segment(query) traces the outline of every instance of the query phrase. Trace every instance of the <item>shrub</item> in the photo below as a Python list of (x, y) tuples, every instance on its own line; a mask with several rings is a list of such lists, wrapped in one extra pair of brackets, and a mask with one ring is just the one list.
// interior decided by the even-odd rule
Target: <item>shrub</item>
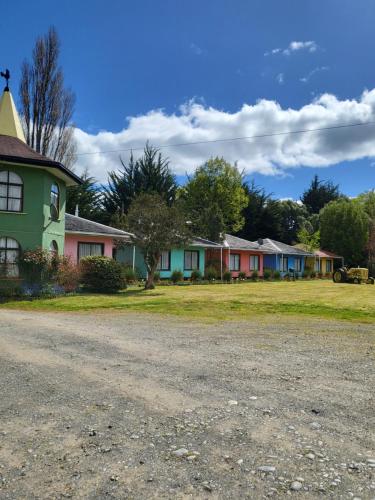
[(77, 290), (79, 286), (80, 282), (80, 271), (78, 266), (74, 265), (71, 261), (69, 257), (64, 256), (58, 258), (57, 262), (56, 281), (57, 286), (62, 288), (66, 292), (73, 292)]
[(285, 272), (283, 279), (287, 281), (290, 281), (290, 277), (291, 277), (288, 271), (286, 274)]
[(135, 270), (130, 266), (125, 266), (123, 269), (123, 276), (127, 284), (136, 282), (137, 280), (137, 276)]
[(281, 278), (281, 274), (279, 270), (275, 270), (273, 273), (273, 279), (276, 280), (280, 280)]
[(263, 277), (265, 281), (269, 281), (272, 275), (271, 271), (267, 269), (265, 269), (263, 273)]
[(110, 293), (116, 292), (126, 287), (122, 266), (116, 261), (108, 257), (102, 256), (89, 256), (84, 258), (80, 261), (81, 277), (83, 286), (91, 291)]
[(20, 280), (10, 279), (0, 279), (0, 300), (2, 299), (21, 296), (22, 294), (22, 289), (21, 285)]
[(171, 279), (172, 283), (176, 284), (177, 283), (183, 281), (183, 273), (179, 270), (174, 270), (171, 275)]
[(232, 275), (230, 271), (225, 271), (223, 274), (223, 281), (227, 283), (231, 282), (232, 278)]
[(257, 281), (259, 276), (258, 273), (258, 271), (254, 270), (251, 275), (251, 279), (254, 281)]
[(220, 275), (215, 267), (211, 266), (207, 266), (209, 267), (206, 267), (205, 276), (208, 281), (214, 281)]
[(246, 273), (244, 271), (240, 271), (238, 274), (238, 276), (239, 280), (243, 281), (246, 280)]
[(154, 282), (159, 283), (160, 281), (160, 272), (158, 271), (157, 270), (154, 274)]
[(25, 282), (33, 286), (36, 285), (41, 285), (50, 282), (56, 271), (56, 260), (50, 252), (41, 248), (38, 248), (34, 250), (27, 250), (19, 257), (19, 265), (20, 273)]
[(306, 279), (310, 277), (311, 276), (311, 272), (307, 269), (304, 269), (303, 274), (302, 272), (302, 277)]
[(321, 272), (318, 273), (318, 278), (321, 279), (323, 278), (323, 273)]
[(200, 281), (202, 279), (202, 275), (200, 271), (198, 270), (193, 270), (191, 273), (191, 281), (194, 282)]
[(313, 280), (314, 279), (316, 278), (316, 272), (315, 271), (311, 271), (310, 276)]
[(223, 272), (227, 270), (227, 268), (224, 262), (223, 261), (222, 263), (220, 259), (208, 259), (205, 264), (206, 268), (213, 268), (216, 270), (216, 274), (215, 278), (219, 278), (221, 275), (222, 270)]

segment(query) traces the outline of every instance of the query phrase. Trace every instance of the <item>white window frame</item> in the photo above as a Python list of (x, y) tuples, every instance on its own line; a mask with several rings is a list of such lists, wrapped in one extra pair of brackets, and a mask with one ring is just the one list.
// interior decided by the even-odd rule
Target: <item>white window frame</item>
[(249, 270), (252, 271), (259, 271), (259, 255), (250, 255), (249, 258)]
[(236, 253), (232, 253), (230, 254), (229, 265), (229, 270), (235, 272), (240, 271), (240, 264), (241, 258), (240, 254)]

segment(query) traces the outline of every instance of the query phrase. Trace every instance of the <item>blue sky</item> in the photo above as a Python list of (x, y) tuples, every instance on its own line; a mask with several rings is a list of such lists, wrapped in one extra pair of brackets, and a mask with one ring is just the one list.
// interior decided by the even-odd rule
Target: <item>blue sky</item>
[[(375, 117), (374, 65), (375, 39), (373, 35), (375, 4), (372, 0), (285, 0), (212, 0), (183, 2), (178, 0), (98, 1), (16, 1), (4, 3), (0, 20), (0, 65), (11, 69), (13, 75), (11, 85), (16, 100), (20, 65), (25, 57), (29, 57), (36, 37), (53, 25), (57, 28), (62, 44), (61, 60), (67, 83), (75, 91), (77, 99), (75, 117), (79, 153), (140, 147), (148, 139), (156, 145), (224, 138), (368, 121)], [(337, 181), (345, 193), (352, 195), (375, 186), (375, 126), (365, 126), (358, 129), (304, 134), (304, 138), (293, 136), (281, 141), (259, 140), (165, 149), (179, 178), (212, 155), (221, 155), (248, 171), (251, 177), (279, 197), (297, 198), (316, 172), (323, 178)], [(103, 182), (107, 170), (117, 167), (119, 153), (79, 156), (77, 171), (86, 167)]]

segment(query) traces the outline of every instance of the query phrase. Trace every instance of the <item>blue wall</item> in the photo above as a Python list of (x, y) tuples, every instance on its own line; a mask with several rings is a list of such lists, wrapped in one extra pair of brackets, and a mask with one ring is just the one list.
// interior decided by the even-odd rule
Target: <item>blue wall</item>
[(281, 254), (275, 254), (271, 255), (264, 255), (264, 269), (268, 268), (274, 270), (279, 270), (283, 277), (290, 269), (294, 269), (295, 265), (295, 258), (299, 258), (301, 262), (301, 271), (297, 273), (300, 277), (304, 271), (305, 263), (305, 256), (291, 255), (283, 254), (283, 258), (284, 257), (288, 258), (288, 271), (282, 271), (281, 270)]

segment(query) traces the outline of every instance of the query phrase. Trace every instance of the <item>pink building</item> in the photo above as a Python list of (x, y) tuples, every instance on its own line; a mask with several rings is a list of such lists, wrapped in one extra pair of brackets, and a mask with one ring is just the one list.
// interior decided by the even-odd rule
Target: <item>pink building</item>
[(115, 256), (117, 240), (130, 241), (130, 233), (98, 223), (76, 216), (65, 214), (65, 245), (64, 254), (69, 257), (73, 263), (78, 263), (81, 258), (92, 255), (99, 255), (106, 256), (111, 258)]
[(212, 249), (206, 250), (206, 262), (212, 259), (221, 259), (222, 261), (223, 269), (229, 270), (232, 274), (232, 277), (236, 278), (240, 272), (244, 272), (249, 278), (255, 270), (259, 276), (263, 276), (263, 260), (264, 252), (261, 251), (258, 243), (251, 242), (225, 233), (225, 238), (223, 242), (223, 246), (221, 250)]

